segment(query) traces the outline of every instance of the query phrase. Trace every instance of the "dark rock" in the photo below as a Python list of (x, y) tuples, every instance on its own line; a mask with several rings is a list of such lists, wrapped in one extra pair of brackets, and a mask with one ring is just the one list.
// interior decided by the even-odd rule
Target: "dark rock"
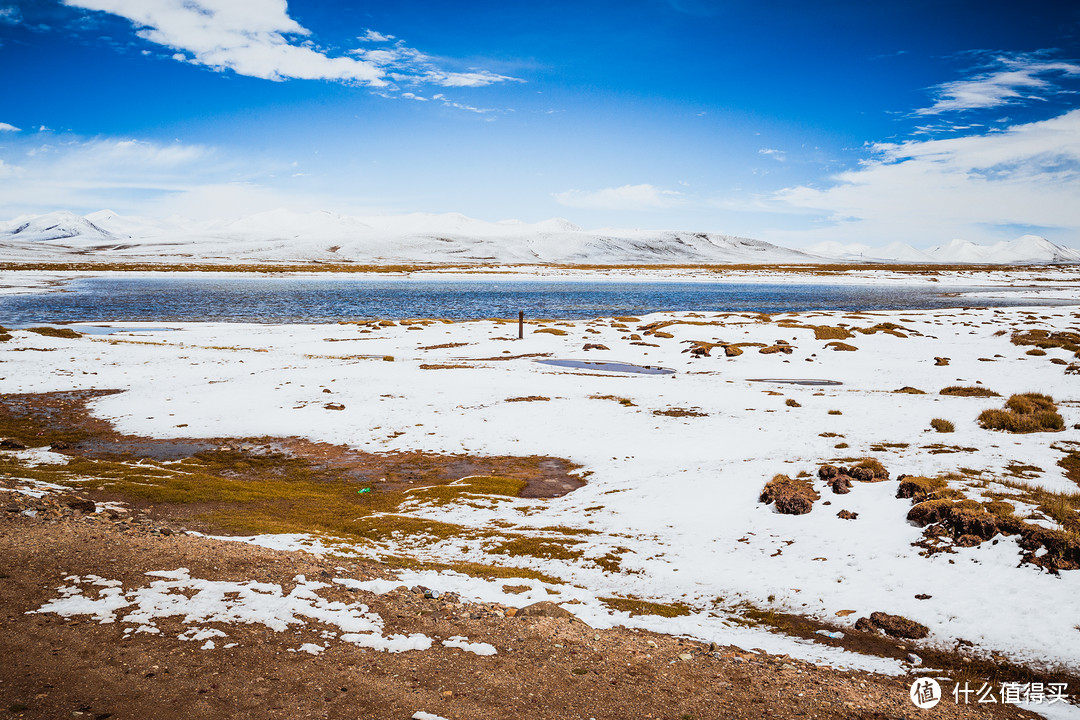
[(925, 626), (902, 616), (895, 615), (879, 612), (875, 612), (870, 615), (869, 621), (875, 626), (891, 636), (908, 639), (921, 639), (929, 635), (929, 629)]
[(852, 520), (857, 519), (858, 515), (857, 513), (850, 511), (845, 509), (838, 512), (836, 517), (843, 519)]
[(18, 440), (11, 438), (0, 438), (0, 449), (10, 449), (17, 450), (26, 449), (27, 446)]
[(92, 513), (96, 512), (96, 504), (92, 501), (87, 499), (75, 497), (64, 497), (59, 499), (64, 505), (72, 509), (85, 513)]
[(869, 618), (861, 617), (855, 622), (855, 629), (859, 631), (875, 634), (880, 634), (880, 630)]

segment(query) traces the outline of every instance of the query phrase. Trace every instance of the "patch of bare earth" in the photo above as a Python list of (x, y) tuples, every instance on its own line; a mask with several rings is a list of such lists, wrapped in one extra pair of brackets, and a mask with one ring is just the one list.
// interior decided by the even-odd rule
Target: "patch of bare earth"
[[(840, 671), (733, 647), (717, 647), (628, 629), (595, 630), (572, 618), (508, 617), (503, 607), (461, 603), (451, 596), (429, 599), (404, 587), (381, 596), (335, 587), (321, 591), (329, 599), (365, 603), (385, 620), (384, 634), (421, 632), (435, 639), (432, 649), (393, 654), (322, 639), (314, 624), (276, 632), (261, 625), (217, 625), (236, 647), (202, 650), (197, 642), (179, 640), (180, 622), (160, 619), (161, 636), (138, 634), (124, 640), (124, 623), (101, 624), (87, 616), (26, 614), (54, 598), (67, 575), (94, 575), (122, 581), (126, 590), (147, 585), (146, 572), (188, 567), (192, 577), (216, 580), (257, 580), (279, 584), (288, 593), (297, 575), (327, 580), (333, 577), (371, 578), (385, 575), (382, 565), (271, 550), (186, 535), (161, 536), (141, 517), (119, 525), (98, 516), (53, 507), (32, 518), (11, 511), (0, 514), (0, 707), (14, 718), (57, 718), (268, 718), (409, 718), (419, 710), (451, 719), (500, 720), (507, 718), (802, 718), (893, 718), (915, 714), (907, 694), (911, 679)], [(955, 706), (948, 698), (932, 714), (941, 718), (997, 718), (1032, 717), (1009, 706)], [(443, 646), (437, 640), (458, 635), (494, 645), (498, 654), (485, 658)], [(304, 642), (329, 645), (320, 656), (292, 652)]]

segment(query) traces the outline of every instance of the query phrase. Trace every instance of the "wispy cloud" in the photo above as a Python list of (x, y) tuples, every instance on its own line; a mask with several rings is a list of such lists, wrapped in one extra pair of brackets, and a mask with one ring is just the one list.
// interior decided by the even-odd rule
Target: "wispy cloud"
[(0, 211), (17, 214), (33, 209), (43, 210), (65, 207), (93, 210), (113, 205), (120, 201), (137, 199), (144, 201), (158, 195), (180, 191), (195, 185), (227, 177), (234, 171), (210, 148), (201, 145), (161, 144), (126, 138), (84, 138), (54, 134), (44, 130), (0, 149), (3, 170), (0, 175)]
[(942, 139), (918, 140), (871, 146), (871, 156), (857, 168), (834, 176), (826, 189), (801, 186), (785, 189), (771, 196), (774, 210), (797, 210), (822, 214), (824, 222), (818, 230), (782, 236), (773, 235), (773, 239), (865, 241), (874, 244), (895, 241), (937, 241), (960, 237), (978, 240), (1000, 238), (993, 228), (1035, 226), (1059, 228), (1063, 240), (1080, 240), (1080, 142), (1080, 110), (1074, 110), (1049, 120), (1011, 126), (1002, 131)]
[(779, 162), (783, 162), (786, 161), (787, 157), (786, 153), (781, 150), (770, 148), (762, 148), (758, 150), (759, 154), (769, 157)]
[(562, 205), (574, 208), (596, 210), (652, 210), (673, 208), (686, 202), (681, 193), (657, 188), (650, 184), (638, 184), (591, 191), (573, 190), (552, 194), (555, 201)]
[[(312, 40), (312, 32), (288, 16), (286, 0), (74, 0), (63, 0), (67, 6), (113, 14), (127, 19), (137, 28), (136, 33), (142, 39), (177, 51), (174, 58), (220, 71), (231, 71), (242, 75), (278, 81), (289, 79), (325, 80), (393, 90), (400, 84), (430, 84), (448, 87), (476, 87), (518, 80), (481, 69), (454, 72), (437, 66), (434, 59), (398, 41), (381, 48), (364, 47), (344, 54), (333, 54)], [(391, 43), (396, 38), (369, 29), (358, 41), (365, 43)]]
[(380, 33), (374, 30), (368, 29), (363, 36), (358, 37), (357, 39), (363, 42), (388, 42), (394, 40), (395, 36)]
[(0, 122), (0, 132), (19, 132), (20, 128), (5, 122)]
[(1043, 100), (1062, 91), (1057, 81), (1065, 77), (1080, 77), (1080, 65), (1072, 62), (1050, 61), (1039, 55), (997, 55), (991, 62), (989, 67), (970, 78), (944, 83), (933, 88), (934, 104), (916, 111), (917, 115), (935, 115), (951, 112), (988, 109), (1002, 106)]

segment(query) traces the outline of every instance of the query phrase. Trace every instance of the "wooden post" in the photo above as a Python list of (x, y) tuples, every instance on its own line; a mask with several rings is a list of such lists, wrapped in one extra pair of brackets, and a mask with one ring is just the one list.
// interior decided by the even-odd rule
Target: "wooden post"
[(519, 310), (519, 332), (518, 339), (523, 339), (523, 328), (524, 312)]

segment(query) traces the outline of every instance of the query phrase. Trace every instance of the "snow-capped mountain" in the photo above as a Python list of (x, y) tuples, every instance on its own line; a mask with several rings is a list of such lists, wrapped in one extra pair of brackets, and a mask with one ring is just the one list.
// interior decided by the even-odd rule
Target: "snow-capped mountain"
[(46, 242), (59, 240), (104, 241), (116, 240), (117, 236), (103, 229), (88, 219), (67, 211), (59, 211), (24, 220), (3, 234), (13, 240), (24, 242)]
[(1025, 235), (1015, 240), (999, 242), (993, 245), (981, 245), (957, 238), (946, 244), (920, 250), (906, 243), (896, 242), (878, 249), (864, 244), (844, 244), (833, 242), (820, 243), (809, 248), (811, 252), (837, 260), (849, 262), (886, 262), (952, 264), (1060, 264), (1080, 262), (1080, 250), (1059, 246), (1040, 236)]
[(711, 233), (608, 229), (585, 231), (561, 217), (531, 224), (518, 221), (486, 222), (458, 214), (413, 214), (359, 217), (326, 212), (296, 212), (280, 209), (237, 218), (196, 223), (174, 217), (163, 220), (122, 216), (105, 209), (83, 217), (62, 211), (0, 223), (0, 259), (27, 262), (132, 262), (207, 262), (211, 263), (306, 262), (504, 264), (680, 264), (736, 264), (852, 262), (951, 263), (1003, 264), (1080, 262), (1080, 252), (1031, 235), (985, 247), (961, 239), (923, 251), (901, 242), (881, 248), (826, 242), (802, 252), (761, 241)]
[(392, 216), (355, 217), (327, 212), (299, 213), (281, 209), (229, 220), (197, 224), (124, 217), (110, 211), (100, 211), (85, 218), (64, 211), (28, 219), (6, 230), (0, 225), (0, 253), (5, 259), (37, 262), (70, 260), (77, 255), (79, 261), (208, 262), (310, 262), (499, 264), (504, 263), (658, 264), (665, 263), (809, 263), (821, 261), (817, 256), (755, 240), (714, 234), (665, 231), (616, 230), (584, 231), (563, 218), (531, 224), (514, 221), (492, 223), (457, 214), (418, 213)]

